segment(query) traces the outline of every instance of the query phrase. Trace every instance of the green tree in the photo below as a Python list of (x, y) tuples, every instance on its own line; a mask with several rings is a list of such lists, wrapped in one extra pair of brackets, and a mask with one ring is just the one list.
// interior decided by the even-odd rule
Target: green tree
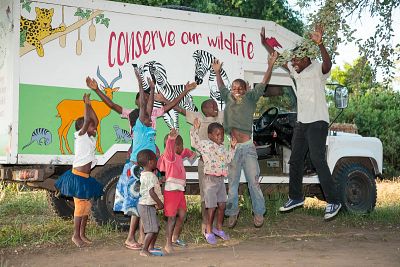
[[(308, 8), (312, 4), (320, 7), (315, 13), (311, 13), (308, 19), (309, 23), (306, 29), (306, 33), (314, 28), (315, 23), (322, 24), (326, 30), (326, 35), (325, 42), (333, 55), (336, 53), (338, 43), (356, 41), (360, 51), (371, 63), (375, 72), (378, 67), (382, 69), (388, 81), (393, 77), (394, 73), (395, 61), (400, 58), (400, 54), (398, 50), (400, 44), (393, 44), (393, 10), (400, 8), (400, 0), (324, 0), (320, 1), (312, 0), (296, 0), (301, 8)], [(365, 40), (355, 40), (353, 33), (358, 29), (352, 29), (348, 24), (348, 18), (353, 19), (365, 14), (369, 15), (372, 18), (377, 17), (379, 21), (375, 29), (374, 35)], [(308, 43), (305, 45), (310, 51), (310, 55), (315, 55), (312, 44)]]
[(152, 6), (163, 6), (170, 5), (190, 7), (200, 12), (248, 18), (273, 21), (290, 30), (302, 36), (304, 27), (299, 14), (289, 7), (287, 0), (254, 0), (250, 1), (242, 0), (192, 0), (194, 1), (186, 0), (112, 0), (114, 1), (137, 4)]
[(338, 83), (348, 88), (350, 94), (354, 93), (357, 94), (365, 94), (369, 90), (380, 87), (381, 85), (375, 81), (376, 78), (373, 70), (371, 66), (364, 56), (354, 60), (352, 64), (347, 63), (343, 66), (343, 70), (341, 67), (336, 67), (332, 69), (330, 80), (331, 83)]

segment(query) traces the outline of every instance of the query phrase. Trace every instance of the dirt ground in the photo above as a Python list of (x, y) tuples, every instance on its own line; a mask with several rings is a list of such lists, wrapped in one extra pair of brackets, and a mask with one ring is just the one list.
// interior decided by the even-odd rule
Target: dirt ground
[[(124, 239), (124, 233), (112, 240), (96, 241), (92, 246), (79, 249), (72, 246), (68, 239), (62, 244), (38, 248), (21, 248), (1, 252), (2, 262), (1, 266), (146, 266), (288, 266), (400, 266), (400, 225), (355, 224), (343, 222), (323, 222), (321, 218), (299, 214), (288, 215), (283, 221), (268, 222), (260, 229), (242, 226), (228, 231), (233, 237), (230, 241), (220, 242), (215, 246), (204, 244), (202, 240), (199, 244), (189, 244), (189, 248), (177, 249), (175, 254), (161, 257), (144, 258), (136, 251), (128, 250), (121, 245)], [(160, 245), (164, 244), (164, 239), (157, 241)], [(245, 238), (241, 238), (241, 234), (245, 234)]]

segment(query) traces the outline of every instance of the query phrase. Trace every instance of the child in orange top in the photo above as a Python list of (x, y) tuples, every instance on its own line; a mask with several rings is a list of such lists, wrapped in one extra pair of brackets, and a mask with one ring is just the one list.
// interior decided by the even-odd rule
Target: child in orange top
[[(170, 134), (166, 136), (165, 151), (158, 161), (158, 169), (165, 172), (166, 180), (164, 190), (164, 213), (168, 220), (166, 231), (167, 242), (164, 250), (168, 253), (172, 253), (173, 251), (172, 244), (183, 247), (186, 246), (185, 242), (179, 239), (179, 235), (180, 235), (187, 208), (184, 194), (186, 182), (186, 174), (183, 162), (183, 158), (195, 159), (193, 158), (197, 155), (192, 151), (183, 147), (183, 138), (177, 133), (176, 129), (171, 129)], [(178, 213), (178, 219), (175, 218)]]

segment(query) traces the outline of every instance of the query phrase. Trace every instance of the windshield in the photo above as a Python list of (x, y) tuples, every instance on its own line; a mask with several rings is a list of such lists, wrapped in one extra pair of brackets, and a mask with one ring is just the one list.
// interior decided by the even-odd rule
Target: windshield
[(268, 85), (263, 97), (261, 97), (257, 103), (256, 111), (253, 117), (259, 117), (264, 112), (268, 109), (272, 107), (277, 107), (280, 113), (284, 113), (295, 112), (297, 111), (297, 106), (296, 97), (292, 87), (291, 86), (273, 85)]

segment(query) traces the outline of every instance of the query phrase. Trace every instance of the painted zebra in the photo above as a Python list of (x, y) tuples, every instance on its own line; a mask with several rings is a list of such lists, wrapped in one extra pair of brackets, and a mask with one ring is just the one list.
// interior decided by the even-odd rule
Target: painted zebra
[[(163, 94), (165, 98), (171, 101), (184, 91), (184, 84), (178, 85), (172, 85), (168, 82), (167, 77), (167, 73), (165, 67), (161, 63), (154, 61), (150, 61), (139, 67), (139, 71), (142, 79), (142, 85), (144, 90), (148, 90), (149, 86), (147, 82), (147, 77), (153, 77), (155, 81), (155, 92)], [(173, 128), (179, 129), (179, 119), (178, 112), (173, 109), (164, 114), (163, 118), (166, 123), (170, 129)], [(196, 111), (198, 110), (193, 101), (192, 97), (189, 92), (179, 103), (178, 105), (187, 110)], [(154, 100), (154, 108), (158, 108), (162, 107), (162, 103)]]
[[(210, 53), (206, 51), (202, 50), (197, 50), (193, 53), (193, 57), (195, 60), (195, 80), (198, 85), (202, 84), (203, 80), (207, 73), (209, 73), (208, 80), (208, 84), (210, 92), (210, 97), (215, 100), (218, 104), (219, 110), (223, 110), (225, 106), (224, 102), (221, 98), (216, 79), (216, 75), (212, 67), (212, 63), (216, 58)], [(223, 68), (221, 68), (221, 76), (224, 82), (228, 89), (230, 89), (231, 85), (228, 78), (227, 74)]]

